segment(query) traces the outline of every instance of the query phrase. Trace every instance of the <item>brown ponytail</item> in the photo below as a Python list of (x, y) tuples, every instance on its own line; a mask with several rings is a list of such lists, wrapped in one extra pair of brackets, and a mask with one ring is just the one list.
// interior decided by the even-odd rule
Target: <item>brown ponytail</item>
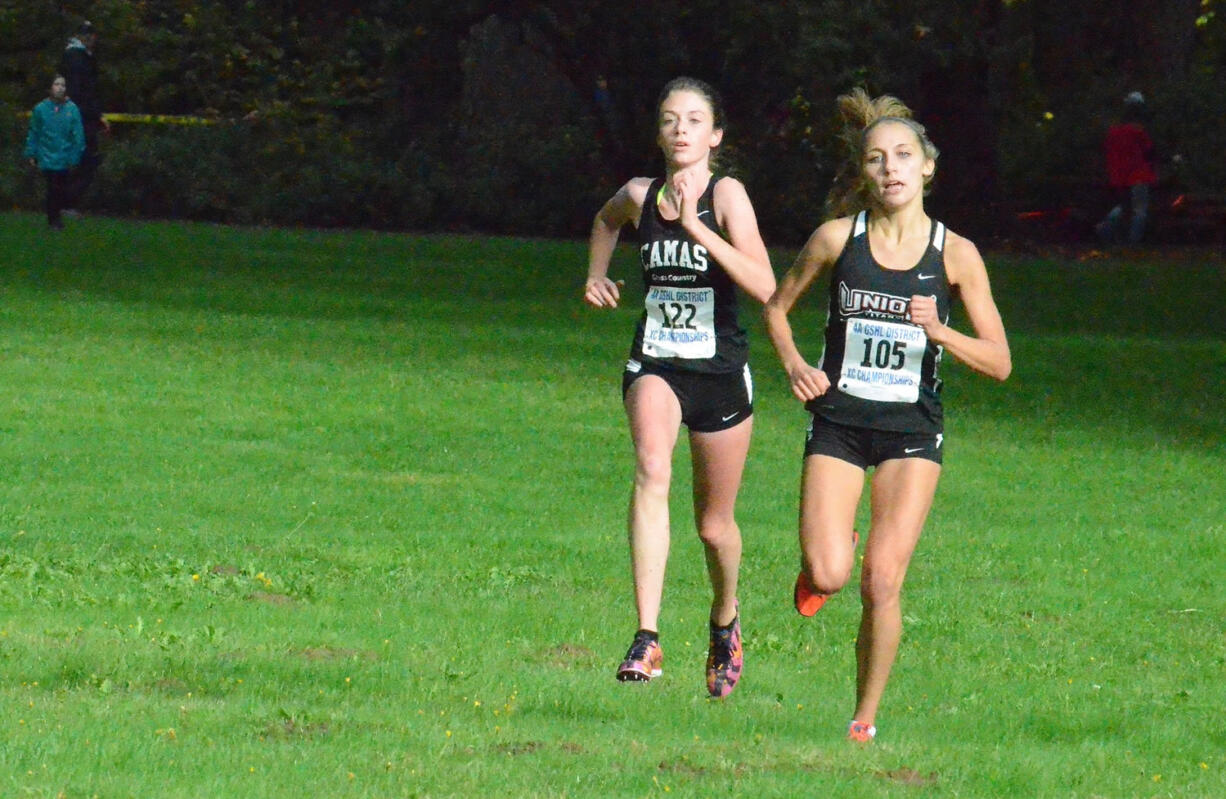
[[(870, 131), (878, 124), (889, 121), (902, 123), (914, 132), (927, 158), (936, 161), (940, 152), (929, 138), (923, 125), (914, 120), (911, 110), (898, 98), (887, 94), (872, 99), (863, 88), (857, 88), (837, 98), (837, 109), (843, 125), (839, 137), (846, 157), (826, 198), (826, 218), (849, 216), (871, 207), (872, 203), (868, 187), (863, 179), (863, 163), (865, 142)], [(933, 176), (927, 176), (925, 180), (925, 192)]]

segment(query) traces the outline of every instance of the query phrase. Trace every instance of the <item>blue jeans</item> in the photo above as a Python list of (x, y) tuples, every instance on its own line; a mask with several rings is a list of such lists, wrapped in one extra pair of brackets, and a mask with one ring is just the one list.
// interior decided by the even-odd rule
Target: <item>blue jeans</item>
[[(1125, 193), (1131, 210), (1126, 242), (1134, 245), (1140, 243), (1144, 235), (1148, 217), (1150, 185), (1142, 183), (1120, 190)], [(1110, 210), (1107, 215), (1096, 227), (1099, 237), (1106, 243), (1115, 243), (1119, 241), (1120, 223), (1124, 214), (1124, 202), (1121, 201)]]

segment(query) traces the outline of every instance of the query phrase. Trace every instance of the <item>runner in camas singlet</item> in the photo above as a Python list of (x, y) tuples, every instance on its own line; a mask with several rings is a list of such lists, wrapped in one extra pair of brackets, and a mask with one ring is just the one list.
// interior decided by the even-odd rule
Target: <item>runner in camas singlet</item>
[(637, 225), (646, 300), (623, 376), (623, 397), (637, 460), (629, 514), (629, 534), (638, 630), (616, 674), (620, 681), (646, 681), (661, 674), (663, 657), (659, 639), (658, 622), (669, 543), (668, 500), (673, 450), (683, 423), (688, 429), (694, 476), (694, 509), (712, 586), (706, 682), (711, 697), (726, 697), (738, 681), (743, 663), (737, 593), (742, 542), (733, 513), (752, 430), (752, 389), (746, 362), (747, 343), (736, 314), (738, 289), (763, 303), (774, 290), (775, 280), (752, 206), (739, 180), (714, 177), (710, 157), (724, 137), (722, 111), (714, 90), (701, 81), (682, 77), (667, 84), (658, 103), (658, 142), (666, 160), (665, 178), (632, 178), (601, 208), (592, 226), (585, 302), (597, 308), (615, 308), (620, 300), (619, 284), (608, 277), (610, 259), (624, 224)]
[[(640, 259), (645, 290), (645, 307), (634, 337), (630, 357), (639, 363), (675, 370), (704, 373), (742, 372), (747, 362), (748, 344), (746, 333), (739, 321), (736, 284), (719, 262), (713, 259), (707, 249), (689, 236), (678, 219), (665, 219), (658, 203), (648, 202), (643, 207), (639, 223)], [(697, 204), (697, 218), (717, 235), (719, 230), (712, 208), (712, 200), (721, 178), (713, 175)], [(647, 187), (646, 198), (660, 198), (666, 191), (665, 179), (657, 178)]]

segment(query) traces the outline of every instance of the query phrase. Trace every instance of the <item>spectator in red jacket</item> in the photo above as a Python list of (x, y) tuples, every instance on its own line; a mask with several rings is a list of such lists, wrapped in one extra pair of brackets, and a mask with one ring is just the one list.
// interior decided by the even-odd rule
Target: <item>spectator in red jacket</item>
[(1122, 119), (1109, 128), (1104, 143), (1104, 150), (1108, 183), (1116, 203), (1095, 229), (1104, 243), (1117, 243), (1120, 239), (1122, 221), (1127, 207), (1130, 216), (1125, 239), (1130, 245), (1139, 243), (1144, 235), (1148, 214), (1150, 187), (1158, 181), (1154, 166), (1154, 145), (1143, 124), (1146, 113), (1145, 98), (1139, 91), (1133, 91), (1125, 97)]

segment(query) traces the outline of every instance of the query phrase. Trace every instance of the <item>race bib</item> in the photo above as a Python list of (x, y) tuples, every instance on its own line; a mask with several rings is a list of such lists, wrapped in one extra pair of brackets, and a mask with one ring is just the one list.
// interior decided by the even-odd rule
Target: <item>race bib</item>
[(644, 355), (660, 358), (671, 357), (690, 359), (702, 359), (714, 357), (716, 350), (716, 338), (714, 320), (715, 305), (713, 288), (686, 289), (651, 286), (645, 297), (646, 318), (642, 347)]
[(921, 379), (921, 371), (927, 340), (923, 328), (887, 321), (853, 318), (847, 321), (843, 363), (838, 386), (844, 393), (867, 400), (883, 402), (917, 402)]

